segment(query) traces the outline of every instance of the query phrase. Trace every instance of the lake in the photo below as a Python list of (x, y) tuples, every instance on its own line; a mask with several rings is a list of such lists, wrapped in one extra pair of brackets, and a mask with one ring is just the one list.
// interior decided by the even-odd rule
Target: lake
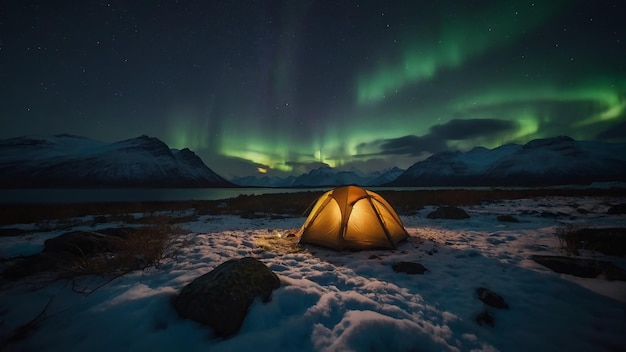
[[(132, 188), (62, 189), (0, 189), (0, 204), (66, 203), (117, 202), (162, 201), (211, 200), (234, 198), (240, 195), (253, 195), (277, 193), (288, 193), (314, 191), (319, 192), (330, 190), (335, 187), (318, 188), (172, 188), (160, 189), (140, 188), (136, 189)], [(403, 187), (397, 188), (367, 187), (368, 190), (376, 191), (385, 189), (390, 190), (407, 190), (434, 189), (426, 187)], [(442, 187), (448, 189), (455, 187)]]
[[(170, 201), (203, 200), (215, 200), (232, 198), (241, 195), (254, 195), (276, 193), (288, 193), (312, 191), (319, 192), (328, 190), (335, 187), (319, 188), (183, 188), (154, 189), (144, 188), (138, 189), (116, 188), (108, 189), (104, 188), (92, 189), (0, 189), (0, 204), (27, 203), (67, 203), (108, 202)], [(492, 187), (395, 187), (391, 188), (379, 187), (365, 187), (369, 190), (377, 192), (381, 190), (394, 190), (399, 191), (412, 190), (461, 189), (492, 189)], [(597, 183), (592, 185), (597, 188), (608, 188), (613, 187), (626, 188), (626, 183)], [(549, 188), (587, 188), (591, 186), (564, 186), (546, 187)], [(522, 189), (526, 187), (497, 187), (501, 189)]]
[(232, 198), (241, 195), (255, 195), (273, 193), (287, 193), (311, 191), (325, 191), (331, 187), (311, 189), (295, 188), (192, 188), (180, 189), (176, 188), (160, 189), (143, 189), (114, 188), (108, 189), (104, 188), (92, 189), (0, 189), (0, 204), (25, 203), (66, 203), (109, 202), (168, 201), (203, 200), (214, 200)]

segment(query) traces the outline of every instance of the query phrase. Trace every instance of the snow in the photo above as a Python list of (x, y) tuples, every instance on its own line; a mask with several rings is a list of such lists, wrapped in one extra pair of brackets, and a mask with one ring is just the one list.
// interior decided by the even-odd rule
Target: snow
[[(584, 183), (598, 181), (623, 181), (626, 165), (626, 156), (622, 151), (626, 147), (625, 143), (610, 143), (583, 141), (575, 141), (568, 137), (559, 137), (533, 140), (524, 145), (508, 144), (492, 149), (477, 147), (466, 152), (456, 151), (446, 151), (435, 153), (430, 157), (414, 164), (403, 174), (398, 177), (396, 185), (420, 185), (424, 186), (445, 184), (450, 185), (505, 185), (514, 184), (535, 185), (571, 183)], [(463, 179), (469, 176), (474, 178)]]
[(342, 171), (325, 165), (300, 176), (279, 177), (277, 176), (270, 177), (266, 176), (248, 176), (232, 179), (232, 182), (241, 186), (258, 187), (321, 187), (329, 185), (347, 185), (352, 184), (356, 185), (375, 186), (386, 184), (396, 179), (396, 178), (405, 171), (395, 167), (389, 169), (367, 173), (361, 171), (353, 167), (348, 170)]
[[(305, 218), (265, 219), (244, 219), (231, 215), (202, 215), (193, 221), (179, 225), (186, 231), (176, 240), (183, 245), (176, 256), (149, 270), (133, 272), (110, 282), (87, 296), (71, 291), (71, 284), (62, 280), (43, 285), (33, 278), (29, 284), (4, 284), (0, 292), (0, 342), (16, 328), (37, 316), (50, 300), (50, 305), (39, 327), (26, 339), (9, 345), (13, 350), (64, 351), (154, 350), (217, 351), (277, 350), (286, 351), (517, 351), (540, 350), (602, 351), (626, 349), (626, 282), (585, 279), (555, 273), (528, 259), (533, 254), (562, 255), (554, 230), (566, 224), (583, 224), (590, 227), (626, 226), (626, 216), (605, 214), (609, 206), (626, 200), (600, 197), (578, 198), (547, 198), (490, 202), (464, 208), (471, 217), (464, 220), (432, 220), (425, 217), (435, 207), (425, 207), (417, 215), (401, 217), (411, 237), (395, 251), (338, 252), (311, 246), (301, 252), (287, 253), (263, 249), (256, 244), (256, 240), (283, 237), (300, 227)], [(250, 255), (261, 260), (280, 277), (282, 284), (269, 303), (253, 302), (240, 333), (229, 339), (216, 338), (208, 327), (177, 317), (169, 299), (186, 284), (227, 260)], [(3, 257), (31, 254), (42, 245), (44, 239), (66, 231), (45, 231), (26, 236), (0, 237), (0, 252)], [(484, 286), (500, 294), (510, 306), (509, 310), (489, 309), (476, 297), (475, 289)], [(397, 261), (417, 261), (430, 270), (424, 275), (410, 275), (394, 272), (390, 267)], [(494, 327), (477, 325), (475, 316), (486, 309), (496, 318)], [(86, 276), (76, 282), (77, 287), (97, 287), (108, 279)], [(598, 253), (584, 252), (585, 256), (611, 261), (626, 269), (626, 258), (607, 257)], [(496, 222), (496, 215), (514, 215), (520, 223)], [(29, 223), (9, 226), (33, 229)], [(190, 211), (170, 214), (176, 216), (190, 215)], [(90, 230), (110, 225), (100, 224)]]
[[(132, 182), (139, 183), (153, 181), (171, 187), (177, 184), (186, 184), (185, 180), (208, 185), (227, 185), (226, 181), (206, 166), (197, 155), (187, 149), (181, 150), (172, 150), (164, 143), (156, 138), (143, 136), (114, 143), (106, 143), (77, 136), (63, 135), (45, 136), (22, 137), (0, 141), (4, 147), (0, 149), (0, 166), (13, 172), (1, 176), (9, 182), (23, 182), (24, 184), (55, 185), (59, 183), (66, 184), (70, 180), (75, 179), (90, 185), (100, 186), (103, 182), (112, 184)], [(29, 178), (32, 182), (26, 182)]]

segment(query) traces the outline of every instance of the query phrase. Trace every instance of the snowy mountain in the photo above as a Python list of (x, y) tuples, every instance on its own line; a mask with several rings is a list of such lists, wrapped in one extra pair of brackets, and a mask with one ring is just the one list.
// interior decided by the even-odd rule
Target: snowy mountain
[(337, 186), (354, 184), (359, 185), (363, 185), (368, 183), (370, 179), (369, 177), (356, 170), (344, 171), (337, 170), (327, 166), (323, 166), (321, 167), (310, 171), (309, 173), (298, 176), (293, 183), (293, 187), (308, 187), (331, 186)]
[(396, 167), (392, 168), (382, 172), (377, 176), (368, 182), (367, 186), (378, 186), (386, 184), (393, 181), (398, 177), (406, 171)]
[(232, 180), (232, 182), (238, 185), (246, 187), (268, 187), (285, 188), (292, 187), (295, 176), (291, 176), (283, 178), (275, 176), (272, 177), (268, 176), (259, 177), (255, 176), (247, 176), (245, 177), (237, 178)]
[(467, 152), (447, 151), (434, 154), (430, 157), (413, 165), (394, 181), (386, 184), (390, 186), (539, 186), (573, 184), (585, 184), (593, 182), (626, 181), (626, 143), (608, 143), (581, 141), (576, 141), (569, 137), (561, 136), (554, 138), (532, 140), (525, 145), (509, 144), (493, 149), (478, 147)]
[(333, 186), (347, 185), (351, 184), (365, 186), (378, 186), (392, 181), (405, 171), (396, 167), (387, 170), (369, 173), (364, 173), (354, 168), (346, 171), (342, 171), (334, 169), (329, 166), (322, 166), (298, 177), (290, 176), (285, 178), (262, 176), (264, 177), (250, 176), (238, 178), (231, 181), (241, 186), (260, 187), (278, 187), (289, 188)]
[(159, 139), (145, 136), (113, 143), (106, 143), (77, 136), (63, 134), (46, 137), (22, 137), (0, 140), (0, 183), (4, 188), (21, 187), (228, 187), (233, 185), (209, 169), (200, 158), (187, 148), (181, 150), (171, 149)]

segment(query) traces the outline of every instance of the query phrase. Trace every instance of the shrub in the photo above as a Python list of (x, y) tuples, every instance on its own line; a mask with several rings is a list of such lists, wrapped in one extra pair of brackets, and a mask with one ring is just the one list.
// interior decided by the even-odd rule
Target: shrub
[(556, 228), (555, 234), (559, 240), (560, 244), (560, 248), (564, 250), (569, 255), (579, 255), (579, 249), (582, 249), (584, 244), (580, 235), (580, 228), (573, 224), (568, 224), (561, 227)]
[(136, 228), (127, 231), (127, 235), (122, 237), (115, 237), (113, 243), (113, 250), (87, 255), (78, 256), (67, 264), (63, 271), (66, 276), (73, 277), (83, 275), (120, 275), (135, 270), (144, 270), (151, 267), (158, 268), (162, 260), (173, 254), (172, 248), (174, 237), (179, 231), (168, 224), (161, 223), (153, 225)]
[(579, 255), (579, 249), (585, 249), (600, 252), (607, 255), (622, 256), (626, 256), (626, 228), (586, 228), (570, 224), (556, 229), (555, 233), (560, 242), (561, 248), (571, 255)]

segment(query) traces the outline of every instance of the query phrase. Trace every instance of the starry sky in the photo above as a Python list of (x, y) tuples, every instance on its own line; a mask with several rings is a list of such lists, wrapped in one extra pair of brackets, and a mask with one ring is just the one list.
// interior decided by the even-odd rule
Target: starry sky
[(407, 167), (437, 151), (452, 149), (467, 150), (477, 146), (492, 148), (507, 143), (524, 143), (532, 139), (567, 135), (579, 140), (626, 141), (626, 27), (623, 23), (626, 2), (620, 0), (576, 1), (433, 0), (381, 1), (242, 0), (178, 1), (4, 0), (0, 12), (0, 138), (67, 133), (110, 142), (146, 135), (157, 137), (173, 148), (191, 148), (212, 169), (227, 178), (251, 175), (277, 175), (300, 174), (324, 164), (341, 169), (380, 170), (394, 166)]

